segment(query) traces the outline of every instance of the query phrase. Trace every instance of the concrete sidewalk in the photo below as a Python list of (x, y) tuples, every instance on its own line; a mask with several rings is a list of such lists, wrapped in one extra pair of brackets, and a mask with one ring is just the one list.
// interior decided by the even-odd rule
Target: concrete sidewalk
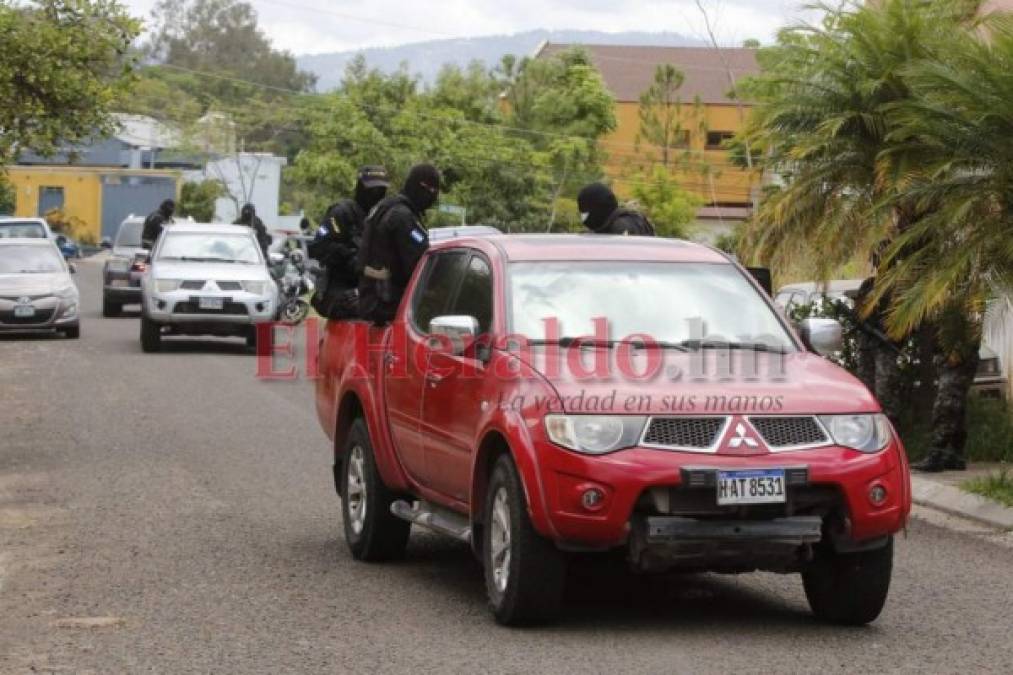
[(930, 473), (912, 472), (912, 484), (913, 500), (916, 504), (974, 521), (1005, 531), (1013, 531), (1013, 509), (999, 503), (961, 489), (960, 485), (967, 480), (1000, 471), (1001, 464), (969, 464), (967, 471), (950, 471), (939, 473)]

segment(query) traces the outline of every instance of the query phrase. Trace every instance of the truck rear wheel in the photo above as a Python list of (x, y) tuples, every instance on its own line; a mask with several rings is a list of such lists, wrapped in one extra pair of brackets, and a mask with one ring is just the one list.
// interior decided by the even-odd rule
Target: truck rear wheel
[(853, 553), (837, 553), (828, 548), (818, 550), (815, 560), (802, 573), (805, 592), (813, 613), (821, 620), (844, 625), (864, 625), (876, 619), (881, 612), (887, 597), (892, 574), (893, 542), (892, 536), (886, 545), (878, 549)]
[(489, 604), (497, 622), (506, 625), (520, 625), (547, 622), (555, 618), (561, 609), (565, 570), (565, 563), (562, 553), (549, 541), (536, 532), (530, 521), (523, 486), (515, 465), (509, 455), (502, 455), (494, 466), (486, 499), (484, 514), (482, 555)]
[(161, 326), (142, 314), (140, 321), (140, 339), (143, 352), (148, 353), (159, 352), (161, 349)]
[(103, 317), (111, 318), (119, 316), (122, 312), (122, 304), (116, 302), (112, 300), (107, 296), (103, 296)]
[(342, 465), (342, 515), (345, 537), (353, 558), (365, 561), (382, 561), (401, 557), (404, 553), (410, 533), (411, 523), (395, 517), (389, 509), (396, 498), (384, 484), (377, 469), (371, 443), (365, 422), (361, 418), (354, 421), (348, 435)]

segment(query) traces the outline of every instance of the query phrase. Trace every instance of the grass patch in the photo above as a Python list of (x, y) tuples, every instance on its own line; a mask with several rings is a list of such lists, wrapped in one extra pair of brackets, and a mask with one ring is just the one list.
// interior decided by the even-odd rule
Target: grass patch
[(960, 485), (963, 489), (1001, 503), (1013, 508), (1013, 474), (1007, 468), (1003, 468), (999, 472), (966, 481)]

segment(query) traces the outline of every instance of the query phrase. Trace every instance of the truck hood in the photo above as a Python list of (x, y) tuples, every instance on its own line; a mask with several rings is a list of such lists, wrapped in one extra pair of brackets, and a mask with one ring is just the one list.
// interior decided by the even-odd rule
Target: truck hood
[(161, 279), (243, 281), (267, 281), (271, 279), (266, 266), (257, 264), (240, 264), (196, 262), (156, 262), (152, 267), (152, 278)]
[[(610, 357), (612, 375), (604, 378), (574, 372), (567, 364), (566, 350), (561, 350), (562, 357), (557, 373), (547, 366), (545, 347), (533, 347), (526, 361), (554, 387), (566, 412), (671, 415), (742, 414), (831, 414), (880, 412), (880, 406), (868, 389), (846, 370), (817, 355), (804, 352), (784, 354), (743, 351), (721, 352), (662, 352), (663, 364), (656, 377), (646, 380), (628, 377), (614, 365), (617, 361), (617, 349), (589, 348), (583, 350), (584, 363), (590, 368), (597, 353)], [(644, 373), (648, 370), (647, 352), (639, 350), (628, 357), (633, 373)], [(720, 354), (726, 355), (732, 375), (720, 375), (716, 364)], [(706, 354), (706, 367), (701, 374), (700, 354)]]
[(63, 272), (55, 273), (27, 274), (0, 274), (0, 296), (34, 296), (54, 294), (60, 290), (74, 284), (67, 273)]

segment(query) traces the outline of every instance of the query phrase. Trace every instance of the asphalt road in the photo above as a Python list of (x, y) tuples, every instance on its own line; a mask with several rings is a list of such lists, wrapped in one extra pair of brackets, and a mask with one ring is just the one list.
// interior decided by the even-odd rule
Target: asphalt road
[(605, 563), (578, 565), (568, 580), (568, 610), (560, 625), (515, 631), (496, 626), (486, 611), (481, 571), (464, 546), (422, 533), (414, 534), (407, 561), (374, 566), (352, 562), (342, 539), (327, 442), (316, 423), (310, 382), (269, 382), (255, 378), (255, 361), (237, 341), (181, 342), (154, 356), (140, 353), (137, 318), (101, 319), (98, 260), (80, 264), (85, 321), (79, 342), (54, 338), (0, 339), (0, 672), (265, 672), (828, 672), (1013, 672), (1013, 550), (988, 533), (955, 532), (918, 520), (898, 545), (893, 588), (885, 613), (869, 628), (847, 629), (822, 625), (811, 619), (798, 577), (772, 575), (635, 577)]

